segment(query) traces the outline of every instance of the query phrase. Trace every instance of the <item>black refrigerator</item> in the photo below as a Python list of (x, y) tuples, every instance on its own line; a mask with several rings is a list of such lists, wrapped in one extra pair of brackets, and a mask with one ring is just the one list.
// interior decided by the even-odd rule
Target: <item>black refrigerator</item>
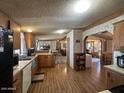
[(7, 29), (0, 27), (0, 93), (12, 93), (13, 91), (13, 36), (12, 32), (8, 29)]

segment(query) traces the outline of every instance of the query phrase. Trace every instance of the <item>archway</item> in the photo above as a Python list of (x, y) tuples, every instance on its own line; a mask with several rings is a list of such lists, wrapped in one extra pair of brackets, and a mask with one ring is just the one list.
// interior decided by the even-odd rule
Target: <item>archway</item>
[[(103, 65), (107, 65), (112, 63), (112, 40), (113, 36), (112, 33), (109, 32), (109, 31), (106, 31), (102, 32), (90, 35), (85, 37), (84, 40), (84, 53), (89, 54), (93, 57), (91, 58), (98, 59), (99, 59), (102, 66)], [(98, 61), (97, 59), (96, 61)]]

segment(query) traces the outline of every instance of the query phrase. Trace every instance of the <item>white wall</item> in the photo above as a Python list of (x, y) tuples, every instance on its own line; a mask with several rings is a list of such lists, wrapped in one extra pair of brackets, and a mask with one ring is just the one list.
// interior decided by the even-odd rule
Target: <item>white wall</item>
[[(107, 31), (111, 31), (109, 32), (113, 33), (114, 27), (113, 23), (114, 23), (124, 20), (124, 15), (122, 15), (120, 16), (115, 18), (109, 21), (102, 24), (96, 26), (87, 30), (82, 33), (83, 37), (82, 39), (83, 39), (84, 42), (84, 38), (87, 36), (101, 32)], [(120, 54), (121, 56), (121, 53), (117, 53), (118, 55)], [(82, 51), (83, 52), (84, 52), (83, 48), (84, 49), (83, 47)], [(114, 63), (115, 65), (115, 60), (113, 61)], [(84, 44), (83, 41), (82, 44)], [(112, 57), (115, 58), (115, 56)], [(83, 46), (84, 48), (84, 45), (82, 45)], [(114, 56), (114, 53), (113, 54)], [(115, 53), (115, 54), (116, 54), (116, 53)]]
[(54, 51), (56, 50), (56, 41), (51, 41), (50, 48), (53, 52)]
[(114, 33), (112, 32), (114, 28), (113, 23), (114, 23), (124, 20), (124, 15), (117, 17), (109, 21), (102, 24), (98, 25), (83, 32), (83, 39), (87, 36), (101, 32), (107, 31), (111, 31), (109, 32)]
[(51, 40), (60, 39), (66, 36), (67, 35), (63, 35), (59, 34), (61, 35), (35, 35), (35, 40)]
[(107, 47), (107, 52), (112, 52), (112, 40), (107, 40), (107, 46), (106, 49)]
[[(75, 30), (74, 33), (74, 53), (81, 53), (82, 51), (82, 31), (78, 30)], [(78, 40), (81, 42), (76, 42)]]
[(54, 40), (49, 41), (51, 40), (47, 41), (44, 41), (42, 40), (38, 42), (38, 46), (37, 50), (40, 50), (40, 45), (43, 44), (41, 45), (45, 44), (49, 44), (50, 45), (50, 49), (53, 51), (57, 50), (56, 49), (56, 41)]
[[(61, 45), (61, 49), (66, 49), (66, 47), (67, 41), (60, 41)], [(64, 46), (65, 44), (65, 48)]]
[(70, 67), (73, 68), (74, 68), (74, 30), (73, 30), (67, 34), (67, 38), (70, 38), (70, 48), (69, 52), (70, 51), (69, 55), (70, 59), (69, 57), (70, 63)]
[[(96, 26), (87, 30), (82, 33), (83, 38), (82, 38), (84, 42), (84, 38), (87, 36), (95, 34), (100, 32), (109, 31), (112, 33), (113, 33), (113, 29), (114, 29), (113, 23), (114, 23), (124, 20), (124, 15), (117, 17), (109, 21), (102, 24)], [(84, 48), (82, 50), (83, 53), (84, 49), (83, 51)], [(81, 46), (85, 47), (83, 45)], [(82, 43), (84, 44), (83, 41)]]
[[(74, 68), (74, 53), (81, 53), (82, 52), (81, 48), (82, 50), (81, 44), (82, 46), (82, 32), (79, 30), (74, 30), (76, 31), (72, 30), (71, 32), (67, 34), (67, 38), (70, 38), (70, 67)], [(81, 41), (77, 43), (76, 40)]]
[(26, 56), (27, 55), (27, 51), (25, 39), (24, 34), (23, 32), (20, 33), (21, 37), (20, 36), (21, 40), (21, 55), (25, 55)]
[[(52, 35), (35, 35), (35, 40), (48, 40), (50, 45), (50, 49), (53, 51), (56, 50), (56, 41), (54, 40), (63, 38), (67, 35), (65, 34), (63, 35), (59, 34), (61, 35), (56, 34), (58, 35), (54, 34)], [(39, 47), (38, 48), (39, 50)]]

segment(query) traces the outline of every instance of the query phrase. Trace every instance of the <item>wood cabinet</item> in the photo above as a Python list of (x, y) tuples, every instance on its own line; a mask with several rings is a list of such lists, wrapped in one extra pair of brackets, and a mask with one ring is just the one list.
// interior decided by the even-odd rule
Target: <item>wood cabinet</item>
[(39, 55), (38, 58), (38, 66), (39, 68), (46, 67), (54, 67), (55, 62), (54, 61), (54, 55)]
[[(20, 47), (20, 25), (14, 21), (5, 14), (1, 12), (0, 13), (0, 26), (4, 27), (5, 28), (9, 27), (7, 26), (10, 25), (10, 28), (13, 32), (13, 46), (15, 49), (19, 49)], [(9, 25), (8, 22), (8, 21), (10, 21)]]
[(20, 49), (20, 32), (13, 32), (13, 47), (16, 49)]
[(114, 30), (113, 43), (114, 44), (113, 47), (114, 50), (118, 50), (121, 46), (124, 46), (124, 21), (120, 21), (122, 22), (115, 23), (114, 26)]
[(15, 49), (19, 49), (20, 47), (21, 40), (20, 35), (20, 25), (16, 24), (15, 22), (11, 21), (10, 24), (11, 27), (10, 27), (13, 32), (13, 48)]
[(34, 35), (31, 33), (27, 33), (29, 32), (25, 33), (26, 46), (28, 48), (36, 47), (35, 46), (35, 42)]
[(14, 89), (13, 93), (22, 93), (22, 75), (21, 74), (23, 73), (20, 72), (16, 74), (13, 79), (13, 85)]
[(118, 73), (114, 71), (107, 69), (106, 70), (106, 88), (109, 89), (117, 86), (122, 85), (124, 84), (124, 75)]

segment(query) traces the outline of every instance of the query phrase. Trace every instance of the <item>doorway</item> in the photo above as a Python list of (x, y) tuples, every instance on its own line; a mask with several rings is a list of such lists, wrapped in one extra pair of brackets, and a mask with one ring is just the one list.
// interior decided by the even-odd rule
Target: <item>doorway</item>
[(90, 35), (86, 37), (84, 43), (85, 41), (84, 46), (84, 50), (86, 54), (91, 55), (92, 59), (91, 64), (94, 62), (100, 63), (99, 64), (100, 66), (104, 65), (108, 65), (112, 64), (112, 40), (113, 36), (112, 33), (111, 33), (107, 31), (99, 33), (98, 33), (91, 35)]
[(86, 40), (86, 53), (91, 55), (92, 57), (92, 62), (101, 62), (101, 56), (102, 52), (101, 54), (102, 50), (102, 43), (101, 39), (98, 38), (94, 36), (88, 36)]
[(57, 51), (56, 58), (56, 62), (54, 63), (59, 64), (66, 64), (67, 62), (67, 52), (66, 54), (67, 48), (67, 41), (65, 36), (64, 38), (57, 40), (57, 43), (56, 44), (58, 52)]

